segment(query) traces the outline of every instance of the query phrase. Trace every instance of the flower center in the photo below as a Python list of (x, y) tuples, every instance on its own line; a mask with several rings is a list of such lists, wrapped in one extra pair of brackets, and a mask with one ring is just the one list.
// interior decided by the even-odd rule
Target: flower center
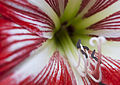
[[(86, 46), (82, 46), (81, 41), (82, 40), (78, 40), (77, 46), (73, 44), (73, 40), (72, 42), (71, 38), (74, 34), (74, 27), (68, 24), (64, 23), (63, 25), (62, 23), (61, 29), (57, 32), (55, 34), (55, 40), (58, 48), (57, 49), (62, 52), (63, 52), (63, 56), (65, 54), (66, 57), (72, 66), (74, 66), (82, 77), (86, 77), (84, 76), (89, 75), (92, 79), (93, 80), (96, 82), (100, 82), (102, 78), (101, 67), (101, 45), (105, 39), (104, 37), (100, 37), (96, 38), (96, 37), (91, 38), (90, 43), (90, 45), (95, 46), (94, 42), (92, 41), (96, 41), (97, 43), (97, 47), (98, 57), (95, 56), (95, 50), (91, 52), (93, 53), (90, 56), (90, 51), (88, 47)], [(92, 68), (93, 67), (95, 68)]]

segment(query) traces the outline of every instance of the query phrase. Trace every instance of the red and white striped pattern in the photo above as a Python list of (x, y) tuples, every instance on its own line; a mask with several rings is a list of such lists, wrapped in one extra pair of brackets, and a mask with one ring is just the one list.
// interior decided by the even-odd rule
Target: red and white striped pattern
[(91, 0), (82, 0), (82, 4), (81, 2), (79, 13), (81, 13), (86, 6), (90, 1)]
[(45, 0), (54, 10), (57, 14), (59, 16), (61, 16), (62, 15), (67, 4), (68, 0)]
[[(107, 57), (103, 56), (102, 61), (102, 73), (103, 79), (102, 77), (103, 80), (101, 81), (108, 85), (119, 85), (120, 83), (120, 67), (119, 63), (120, 65), (120, 60), (115, 60), (109, 57)], [(111, 79), (111, 77), (112, 77), (112, 78)]]
[(1, 76), (3, 72), (9, 71), (8, 69), (12, 68), (22, 61), (29, 56), (30, 53), (35, 49), (41, 46), (44, 41), (45, 43), (46, 39), (45, 38), (41, 38), (35, 34), (32, 33), (20, 26), (16, 24), (5, 18), (1, 17), (0, 18), (0, 24), (1, 22), (0, 27), (0, 74)]
[[(105, 9), (110, 6), (114, 3), (118, 1), (119, 0), (96, 0), (95, 4), (87, 11), (89, 12), (85, 14), (84, 17), (88, 17), (97, 13)], [(91, 0), (91, 1), (92, 1), (93, 0)]]
[[(5, 18), (1, 17), (0, 20), (0, 85), (47, 85), (51, 85), (51, 84), (55, 85), (59, 85), (63, 84), (68, 85), (76, 85), (78, 81), (79, 82), (72, 71), (73, 70), (63, 56), (60, 55), (58, 51), (54, 52), (52, 58), (48, 50), (52, 48), (51, 44), (44, 49), (39, 48), (42, 44), (44, 42), (48, 39), (45, 38), (50, 38), (52, 37), (52, 33), (55, 27), (55, 20), (53, 20), (54, 13), (48, 12), (50, 11), (44, 12), (47, 10), (52, 8), (56, 13), (58, 16), (62, 15), (67, 4), (68, 0), (36, 0), (37, 1), (31, 0), (0, 0), (0, 14), (8, 18)], [(119, 25), (120, 12), (118, 12), (114, 14), (95, 24), (89, 27), (88, 29), (93, 30), (95, 30), (88, 34), (91, 36), (103, 36), (107, 38), (109, 40), (120, 41), (120, 34)], [(102, 81), (104, 84), (111, 85), (119, 85), (120, 83), (120, 60), (116, 60), (109, 57), (102, 56)], [(105, 9), (110, 6), (118, 0), (96, 0), (95, 4), (92, 6), (84, 16), (85, 18), (95, 14)], [(82, 80), (82, 84), (87, 85), (91, 84), (94, 85), (98, 85), (98, 84), (91, 80), (89, 76), (82, 78), (78, 75), (81, 80)], [(87, 6), (90, 1), (91, 0), (83, 0), (81, 6), (79, 13), (80, 12), (84, 10), (85, 6)], [(45, 2), (46, 6), (42, 8), (48, 7), (52, 7), (45, 10), (41, 9), (40, 8), (39, 3), (35, 5), (37, 2)], [(38, 48), (36, 53), (35, 50), (36, 48)], [(44, 6), (44, 4), (42, 3), (40, 4)]]
[(5, 16), (13, 21), (27, 29), (33, 33), (34, 33), (42, 37), (51, 38), (52, 36), (52, 32), (54, 27), (54, 23), (53, 22), (48, 15), (36, 6), (30, 3), (26, 0), (20, 0), (22, 1), (14, 0), (0, 0), (0, 15), (1, 13), (4, 17)]
[(92, 30), (90, 34), (89, 32), (90, 35), (95, 36), (103, 36), (107, 38), (108, 40), (119, 41), (120, 41), (120, 18), (119, 20), (120, 16), (120, 11), (117, 12), (102, 20), (96, 23), (89, 27), (87, 28), (91, 30)]
[[(33, 64), (34, 67), (29, 66), (29, 67), (26, 66), (27, 69), (21, 68), (17, 70), (17, 71), (12, 74), (9, 75), (4, 79), (0, 82), (0, 85), (8, 85), (9, 82), (9, 85), (52, 85), (50, 84), (55, 85), (76, 85), (76, 83), (75, 78), (71, 69), (69, 65), (65, 59), (60, 55), (58, 51), (56, 51), (50, 59), (48, 64), (44, 67), (43, 68), (40, 72), (38, 72), (39, 70), (41, 68), (37, 68), (38, 70), (36, 71), (35, 70), (35, 69), (33, 68), (38, 67), (41, 65), (40, 62), (36, 62), (36, 63), (40, 63), (36, 67), (35, 62), (34, 62), (30, 63)], [(21, 77), (27, 75), (25, 73), (27, 72), (32, 73), (29, 75), (25, 77), (24, 77), (23, 81), (20, 77), (19, 79), (18, 76)], [(21, 73), (18, 74), (19, 70), (21, 70)], [(35, 74), (30, 72), (36, 72), (36, 73)], [(36, 61), (40, 61), (42, 60), (38, 60)], [(32, 71), (29, 70), (32, 69)], [(40, 55), (39, 57), (41, 57)], [(34, 61), (34, 59), (32, 60)], [(23, 75), (24, 73), (25, 75)]]

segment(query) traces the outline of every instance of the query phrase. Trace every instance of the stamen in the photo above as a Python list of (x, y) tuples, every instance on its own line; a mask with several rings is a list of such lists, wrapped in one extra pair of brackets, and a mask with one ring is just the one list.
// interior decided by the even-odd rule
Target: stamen
[(86, 46), (83, 46), (84, 49), (88, 50), (90, 49)]
[[(90, 39), (90, 45), (95, 46), (94, 40), (97, 44), (98, 55), (98, 59), (96, 56), (95, 58), (95, 51), (94, 49), (91, 55), (92, 58), (96, 60), (97, 61), (92, 61), (90, 57), (88, 52), (89, 50), (90, 49), (86, 46), (82, 46), (81, 41), (82, 40), (78, 40), (77, 45), (78, 50), (79, 58), (78, 64), (76, 68), (78, 68), (79, 67), (81, 62), (81, 57), (83, 59), (84, 63), (84, 71), (79, 70), (80, 76), (81, 74), (84, 78), (87, 73), (91, 78), (93, 80), (96, 82), (101, 82), (102, 78), (101, 65), (100, 66), (101, 62), (101, 44), (105, 42), (106, 41), (104, 37), (100, 37), (96, 38), (98, 37), (94, 37)], [(92, 63), (92, 65), (96, 67), (95, 68), (93, 71), (89, 69)], [(99, 74), (99, 76), (97, 80), (94, 76), (97, 74)], [(81, 56), (82, 55), (84, 56)]]

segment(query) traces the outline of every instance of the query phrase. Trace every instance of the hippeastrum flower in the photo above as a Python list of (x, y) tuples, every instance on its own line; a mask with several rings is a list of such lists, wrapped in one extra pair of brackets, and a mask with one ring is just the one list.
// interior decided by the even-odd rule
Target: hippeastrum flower
[(0, 0), (0, 60), (0, 85), (120, 85), (120, 42), (120, 0)]

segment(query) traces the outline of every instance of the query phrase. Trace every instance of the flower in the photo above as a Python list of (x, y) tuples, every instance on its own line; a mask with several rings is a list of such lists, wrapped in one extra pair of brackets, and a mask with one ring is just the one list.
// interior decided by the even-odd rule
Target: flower
[[(0, 20), (0, 85), (99, 85), (120, 85), (120, 62), (119, 58), (120, 54), (119, 52), (120, 48), (120, 21), (119, 17), (120, 13), (120, 0), (0, 0), (0, 15), (1, 13)], [(95, 45), (94, 41), (96, 41), (97, 45), (96, 47), (91, 47)], [(101, 44), (106, 40), (107, 40), (105, 44)], [(90, 39), (90, 44), (88, 43)]]

